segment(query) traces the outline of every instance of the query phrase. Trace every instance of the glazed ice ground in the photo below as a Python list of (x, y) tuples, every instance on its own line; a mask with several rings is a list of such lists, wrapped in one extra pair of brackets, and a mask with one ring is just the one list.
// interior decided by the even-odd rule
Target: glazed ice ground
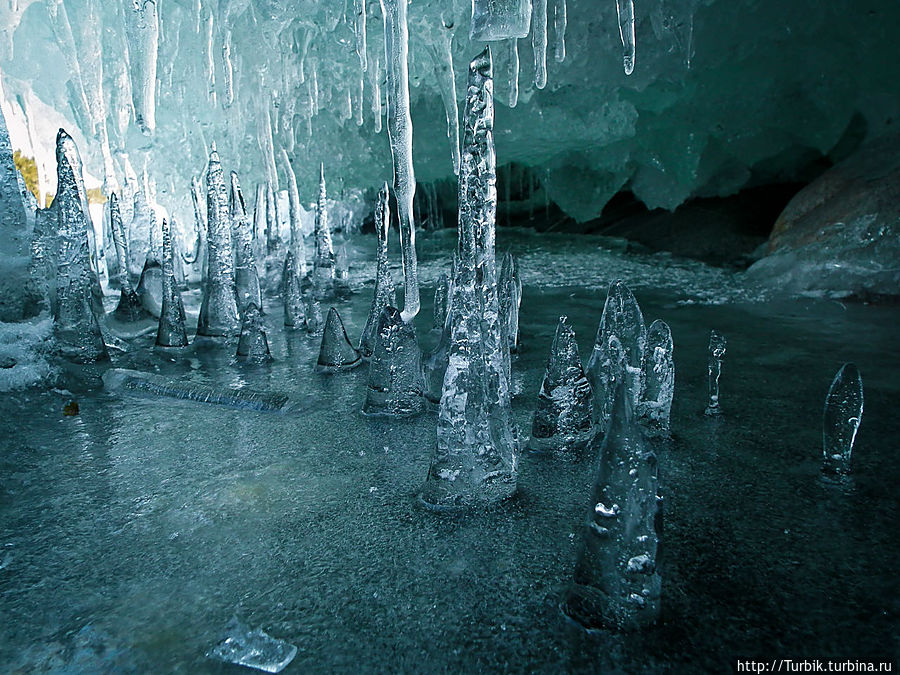
[[(522, 353), (514, 359), (514, 411), (521, 433), (527, 434), (556, 319), (567, 313), (586, 361), (610, 279), (620, 277), (630, 283), (647, 319), (662, 318), (672, 326), (677, 371), (671, 442), (660, 450), (661, 484), (665, 499), (662, 626), (641, 634), (589, 636), (567, 622), (557, 607), (574, 565), (579, 525), (589, 504), (592, 461), (522, 455), (517, 498), (491, 511), (456, 517), (435, 515), (417, 504), (435, 436), (435, 414), (394, 422), (362, 417), (366, 368), (327, 376), (313, 372), (319, 340), (281, 330), (281, 302), (272, 302), (266, 319), (274, 363), (266, 368), (235, 364), (234, 347), (196, 346), (179, 357), (151, 352), (153, 334), (131, 340), (127, 354), (112, 351), (115, 365), (203, 383), (283, 392), (303, 402), (306, 410), (285, 416), (178, 401), (112, 395), (101, 389), (95, 368), (80, 367), (68, 393), (35, 390), (5, 394), (0, 403), (0, 647), (0, 669), (6, 672), (242, 672), (206, 658), (233, 614), (300, 649), (286, 672), (583, 672), (726, 671), (740, 658), (896, 658), (898, 522), (900, 359), (896, 345), (897, 308), (839, 304), (833, 301), (752, 302), (736, 275), (690, 263), (606, 251), (563, 239), (500, 232), (499, 250), (509, 246), (521, 257), (525, 288), (522, 310)], [(833, 485), (820, 479), (822, 405), (834, 372), (849, 359), (857, 362), (865, 382), (865, 412), (854, 452), (852, 485)], [(357, 338), (367, 316), (374, 236), (351, 241), (355, 294), (340, 310), (352, 338)], [(708, 332), (713, 326), (729, 337), (721, 384), (723, 417), (704, 418)], [(432, 285), (455, 241), (450, 233), (420, 239), (423, 278)], [(418, 326), (421, 342), (431, 346), (429, 287)], [(81, 404), (79, 417), (63, 417), (61, 407), (73, 396)], [(184, 296), (196, 318), (197, 293)]]

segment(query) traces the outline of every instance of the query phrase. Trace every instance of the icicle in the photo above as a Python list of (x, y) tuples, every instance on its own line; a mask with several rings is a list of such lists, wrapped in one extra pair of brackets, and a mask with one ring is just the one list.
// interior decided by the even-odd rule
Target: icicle
[(65, 5), (62, 0), (50, 0), (46, 4), (47, 11), (51, 26), (66, 65), (67, 70), (71, 77), (71, 92), (74, 96), (73, 107), (78, 114), (89, 115), (89, 107), (84, 88), (81, 70), (78, 58), (78, 53)]
[(534, 57), (534, 84), (539, 89), (543, 89), (547, 82), (547, 68), (546, 64), (547, 48), (547, 0), (533, 0), (532, 35), (532, 42)]
[(132, 92), (134, 103), (136, 121), (144, 133), (152, 133), (155, 128), (158, 47), (159, 43), (159, 24), (157, 3), (153, 0), (125, 0), (125, 28), (129, 46), (129, 58), (132, 70)]
[(634, 7), (633, 0), (616, 0), (617, 13), (618, 19), (620, 36), (623, 46), (623, 62), (625, 74), (628, 75), (632, 74), (635, 63), (635, 40)]
[(355, 119), (357, 126), (361, 127), (364, 123), (364, 79), (361, 75), (358, 80), (353, 103), (353, 108), (355, 112)]
[(262, 113), (258, 118), (258, 140), (265, 164), (267, 176), (267, 180), (272, 183), (275, 192), (279, 192), (279, 184), (275, 158), (272, 124), (269, 101), (262, 102)]
[(213, 106), (216, 106), (216, 87), (215, 70), (214, 47), (214, 18), (211, 12), (207, 17), (206, 22), (205, 47), (205, 63), (208, 99)]
[(376, 269), (374, 293), (367, 321), (361, 336), (359, 349), (363, 356), (367, 357), (371, 355), (374, 348), (377, 329), (382, 310), (388, 306), (394, 306), (396, 302), (395, 288), (388, 261), (388, 234), (390, 227), (389, 188), (385, 182), (378, 195), (375, 208), (375, 226), (378, 239), (376, 254)]
[(306, 249), (302, 230), (300, 197), (295, 175), (286, 150), (282, 148), (279, 153), (283, 166), (284, 173), (288, 181), (289, 212), (290, 232), (291, 236), (290, 249), (293, 253), (296, 267), (295, 272), (302, 280), (307, 274)]
[(229, 29), (225, 35), (222, 49), (223, 57), (223, 66), (225, 95), (223, 103), (224, 108), (230, 107), (234, 101), (234, 83), (233, 66), (231, 58), (231, 49), (232, 33)]
[(183, 347), (189, 345), (185, 326), (186, 322), (184, 307), (175, 277), (174, 260), (170, 227), (167, 221), (163, 218), (162, 225), (162, 306), (159, 319), (159, 325), (155, 345), (165, 347)]
[(382, 129), (382, 113), (380, 60), (376, 55), (375, 65), (372, 71), (372, 90), (373, 94), (372, 107), (375, 123), (374, 130), (376, 134), (381, 133)]
[(517, 45), (518, 41), (516, 38), (510, 38), (507, 43), (509, 49), (508, 66), (509, 96), (508, 101), (510, 109), (516, 107), (518, 101), (519, 91), (518, 83), (519, 75), (519, 57)]
[(554, 33), (554, 57), (557, 62), (563, 62), (566, 56), (565, 37), (567, 26), (567, 9), (566, 0), (554, 0), (553, 11)]
[(388, 86), (388, 129), (392, 153), (395, 191), (398, 204), (402, 259), (404, 274), (404, 306), (402, 314), (404, 321), (410, 321), (420, 309), (414, 223), (412, 217), (413, 202), (416, 186), (412, 154), (413, 133), (409, 105), (407, 0), (380, 0), (384, 21), (385, 49)]
[(431, 52), (433, 60), (435, 74), (444, 106), (447, 123), (447, 134), (450, 144), (454, 174), (458, 175), (459, 171), (460, 152), (459, 147), (459, 128), (456, 87), (452, 56), (453, 22), (443, 21), (439, 41), (431, 45)]
[(356, 51), (359, 59), (361, 72), (366, 72), (368, 66), (367, 61), (367, 41), (366, 18), (366, 0), (355, 0), (355, 6), (356, 18), (355, 29), (357, 42), (356, 43)]

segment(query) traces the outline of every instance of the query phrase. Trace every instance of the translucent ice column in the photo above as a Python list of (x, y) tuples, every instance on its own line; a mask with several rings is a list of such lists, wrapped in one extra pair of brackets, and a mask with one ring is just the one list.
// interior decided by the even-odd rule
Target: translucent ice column
[(589, 440), (592, 429), (592, 390), (582, 366), (574, 331), (567, 323), (567, 319), (564, 315), (559, 320), (538, 399), (538, 404), (533, 419), (530, 449), (537, 450), (569, 448), (577, 447)]
[(588, 516), (582, 530), (573, 583), (566, 594), (562, 609), (573, 619), (588, 629), (630, 630), (652, 625), (658, 618), (660, 609), (661, 579), (657, 567), (661, 520), (660, 502), (657, 491), (658, 477), (657, 458), (643, 437), (642, 427), (634, 419), (630, 395), (624, 383), (620, 383), (615, 394), (615, 404), (609, 427), (599, 450), (599, 462)]
[(670, 412), (674, 393), (675, 371), (673, 356), (673, 342), (670, 327), (662, 320), (655, 320), (649, 327), (643, 367), (644, 386), (638, 411), (647, 428), (650, 435), (668, 435)]
[(381, 312), (378, 324), (374, 349), (370, 363), (363, 413), (370, 415), (409, 416), (421, 412), (424, 407), (423, 391), (424, 387), (421, 353), (416, 338), (415, 328), (411, 324), (403, 322), (399, 310), (387, 305)]
[(501, 337), (494, 240), (496, 212), (496, 167), (493, 137), (493, 82), (490, 50), (486, 49), (470, 64), (465, 104), (463, 147), (459, 180), (459, 264), (453, 291), (449, 359), (439, 409), (436, 447), (421, 498), (426, 506), (439, 510), (465, 507), (476, 503), (501, 500), (513, 494), (516, 486), (517, 440), (510, 413), (510, 400), (504, 353), (508, 353)]
[(415, 225), (413, 221), (413, 202), (416, 186), (412, 154), (412, 142), (413, 138), (409, 99), (407, 0), (380, 0), (384, 23), (386, 67), (388, 87), (388, 129), (392, 154), (394, 174), (394, 186), (398, 204), (402, 259), (404, 272), (404, 307), (402, 313), (405, 321), (410, 321), (418, 312), (420, 307), (415, 240)]
[(595, 420), (602, 431), (606, 429), (619, 381), (624, 380), (633, 408), (637, 404), (640, 394), (643, 359), (647, 336), (643, 315), (637, 302), (630, 290), (622, 281), (616, 280), (610, 286), (587, 370), (594, 393)]
[(720, 415), (719, 381), (721, 373), (722, 363), (726, 350), (727, 342), (726, 338), (715, 330), (711, 330), (708, 351), (708, 404), (705, 410), (705, 414), (711, 416)]
[(282, 293), (284, 308), (284, 323), (286, 327), (298, 329), (306, 325), (306, 302), (302, 294), (301, 282), (295, 270), (295, 266), (292, 259), (293, 255), (289, 250), (286, 257), (282, 285)]
[[(301, 220), (301, 207), (298, 187), (294, 172), (286, 151), (282, 148), (279, 153), (281, 158), (288, 184), (290, 233), (291, 238), (290, 249), (293, 253), (297, 272), (301, 279), (307, 275), (306, 253)], [(324, 172), (320, 184), (320, 198), (324, 191)], [(317, 236), (317, 248), (318, 246), (318, 234)]]
[(532, 5), (532, 0), (473, 0), (472, 6), (471, 39), (484, 42), (503, 40), (509, 38), (522, 38), (528, 35), (531, 23)]
[(265, 363), (272, 359), (270, 353), (266, 334), (263, 325), (261, 312), (258, 306), (251, 302), (244, 311), (244, 317), (236, 355), (239, 360), (255, 363)]
[(336, 309), (331, 307), (328, 313), (323, 332), (319, 355), (317, 362), (317, 370), (331, 372), (351, 369), (361, 364), (362, 360), (360, 354), (352, 345), (348, 337), (343, 323)]
[(234, 252), (234, 270), (236, 294), (239, 312), (242, 314), (251, 303), (259, 309), (262, 305), (260, 283), (253, 249), (252, 232), (252, 225), (248, 216), (239, 180), (236, 172), (231, 172), (231, 186), (229, 202)]
[(376, 270), (374, 294), (367, 321), (360, 340), (360, 351), (364, 357), (370, 356), (374, 350), (378, 325), (382, 311), (386, 307), (396, 305), (396, 295), (393, 279), (388, 264), (388, 234), (390, 226), (389, 190), (386, 182), (379, 192), (375, 208), (375, 226), (378, 239), (376, 254)]
[(113, 238), (118, 262), (118, 278), (120, 289), (120, 298), (114, 313), (115, 318), (124, 321), (135, 321), (149, 317), (149, 313), (144, 310), (129, 278), (128, 265), (127, 239), (121, 214), (117, 193), (111, 193), (109, 200), (109, 213), (111, 234)]
[(183, 347), (188, 345), (185, 313), (182, 300), (175, 277), (171, 232), (168, 222), (164, 219), (162, 223), (162, 304), (156, 341), (156, 346), (169, 347)]
[(313, 283), (315, 296), (319, 299), (330, 297), (334, 291), (335, 265), (335, 256), (333, 245), (326, 198), (326, 190), (324, 172), (324, 164), (320, 168), (319, 194), (316, 206), (314, 231), (316, 248), (315, 253), (313, 272)]
[(863, 386), (861, 376), (854, 363), (845, 363), (836, 375), (829, 389), (825, 404), (823, 420), (823, 439), (824, 467), (827, 471), (837, 473), (847, 473), (850, 468), (851, 453), (863, 411)]
[(223, 173), (218, 154), (213, 143), (207, 174), (208, 261), (208, 277), (205, 284), (197, 331), (199, 336), (233, 336), (239, 334), (241, 326), (236, 299), (230, 217), (227, 192)]
[(542, 89), (546, 86), (547, 80), (547, 0), (533, 0), (532, 43), (534, 59), (534, 84), (538, 89)]

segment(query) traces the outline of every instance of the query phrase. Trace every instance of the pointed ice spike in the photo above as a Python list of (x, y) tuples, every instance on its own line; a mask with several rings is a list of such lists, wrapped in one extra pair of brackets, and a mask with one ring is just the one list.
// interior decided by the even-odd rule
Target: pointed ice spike
[[(301, 207), (298, 187), (295, 175), (287, 153), (282, 147), (279, 153), (288, 183), (289, 209), (290, 234), (291, 238), (290, 249), (294, 256), (294, 260), (297, 267), (296, 272), (301, 279), (307, 275), (306, 253), (301, 218)], [(319, 191), (324, 191), (324, 178), (323, 176)]]
[(165, 218), (162, 222), (162, 304), (156, 341), (156, 346), (169, 347), (183, 347), (188, 345), (185, 313), (181, 296), (176, 283), (170, 226)]
[(282, 292), (284, 308), (284, 323), (286, 327), (298, 329), (306, 326), (306, 302), (302, 295), (300, 280), (293, 268), (292, 253), (289, 251), (286, 257), (284, 268), (284, 274), (282, 286)]
[(0, 259), (2, 259), (3, 277), (0, 283), (0, 320), (9, 321), (21, 319), (23, 313), (21, 288), (14, 288), (26, 280), (29, 248), (26, 208), (21, 196), (18, 183), (20, 175), (16, 168), (8, 130), (4, 116), (0, 111)]
[(325, 322), (322, 313), (320, 304), (311, 293), (307, 298), (305, 323), (307, 332), (312, 335), (321, 334), (323, 330)]
[(638, 411), (639, 416), (644, 423), (650, 436), (668, 436), (670, 413), (674, 392), (675, 370), (673, 356), (673, 342), (670, 327), (662, 320), (655, 320), (649, 327), (643, 369), (644, 386)]
[[(637, 404), (641, 389), (641, 379), (643, 359), (647, 336), (643, 316), (639, 306), (630, 290), (620, 279), (611, 284), (608, 293), (587, 371), (594, 393), (595, 419), (601, 430), (605, 429), (611, 412), (618, 381), (623, 378), (627, 383), (633, 406)], [(624, 360), (620, 370), (619, 362), (611, 343), (611, 338), (616, 338), (617, 346), (623, 350)]]
[(622, 382), (617, 388), (613, 413), (599, 453), (600, 458), (589, 513), (582, 531), (574, 578), (563, 603), (563, 609), (569, 617), (588, 629), (632, 630), (652, 625), (659, 618), (661, 585), (657, 559), (661, 524), (657, 458), (643, 436), (642, 428), (634, 420), (630, 393)]
[(268, 254), (274, 254), (278, 249), (280, 245), (280, 241), (279, 224), (277, 212), (277, 202), (274, 190), (271, 182), (266, 184), (266, 241)]
[(620, 36), (623, 46), (623, 62), (625, 74), (628, 75), (632, 74), (635, 63), (635, 41), (634, 8), (633, 0), (616, 0), (617, 12)]
[(479, 503), (499, 501), (512, 495), (516, 490), (517, 438), (511, 419), (509, 389), (504, 353), (508, 355), (500, 324), (494, 240), (496, 220), (496, 169), (493, 138), (493, 83), (490, 51), (486, 48), (470, 65), (464, 118), (464, 138), (459, 181), (459, 262), (453, 290), (449, 359), (440, 402), (436, 446), (425, 485), (419, 498), (427, 507), (437, 510), (464, 508)]
[(519, 335), (519, 316), (521, 301), (522, 288), (516, 260), (508, 251), (504, 256), (501, 268), (499, 287), (500, 310), (510, 351), (517, 352)]
[(446, 323), (449, 302), (450, 284), (449, 278), (446, 274), (442, 274), (439, 278), (436, 286), (434, 298), (433, 321), (433, 329), (442, 331)]
[(727, 343), (726, 338), (715, 330), (712, 330), (710, 334), (708, 365), (708, 404), (705, 410), (705, 415), (714, 416), (721, 414), (719, 393), (719, 381), (721, 373), (722, 363), (726, 351)]
[(319, 193), (316, 206), (315, 221), (315, 243), (316, 247), (314, 263), (313, 277), (314, 293), (318, 299), (324, 299), (332, 296), (334, 291), (335, 259), (330, 226), (328, 216), (324, 170), (324, 165), (320, 165)]
[(592, 429), (592, 390), (582, 367), (573, 329), (566, 323), (567, 319), (564, 315), (559, 321), (538, 399), (538, 405), (533, 419), (531, 440), (528, 447), (534, 450), (569, 448), (577, 447), (589, 440)]
[(240, 360), (256, 363), (263, 363), (272, 360), (260, 310), (255, 304), (250, 303), (245, 311), (236, 356)]
[(328, 313), (324, 328), (320, 350), (317, 362), (317, 370), (331, 372), (350, 369), (359, 365), (362, 361), (359, 353), (352, 345), (348, 337), (342, 321), (336, 309), (331, 307)]
[(233, 336), (239, 334), (241, 326), (237, 306), (232, 251), (231, 228), (226, 185), (218, 154), (213, 143), (207, 174), (208, 264), (208, 276), (204, 290), (197, 330), (198, 336)]
[(127, 239), (121, 214), (117, 195), (112, 193), (109, 200), (110, 224), (118, 261), (118, 274), (120, 289), (120, 298), (113, 315), (117, 319), (121, 321), (132, 322), (150, 318), (152, 315), (142, 306), (140, 298), (134, 290), (129, 277), (127, 260), (128, 258)]
[(56, 339), (64, 356), (76, 362), (87, 362), (108, 359), (108, 355), (97, 318), (92, 307), (92, 279), (85, 216), (78, 191), (75, 174), (65, 153), (61, 151), (58, 138), (57, 151), (57, 170), (58, 174), (57, 193), (54, 203), (57, 216), (58, 238), (57, 243), (56, 296), (53, 305), (54, 329)]
[(239, 312), (243, 313), (248, 305), (253, 304), (259, 309), (262, 305), (260, 283), (253, 249), (252, 234), (252, 226), (248, 216), (239, 180), (236, 172), (231, 172), (230, 211), (234, 251), (235, 269), (235, 285)]
[(392, 276), (388, 264), (388, 234), (390, 226), (389, 191), (387, 183), (384, 183), (377, 198), (375, 209), (375, 226), (378, 239), (376, 254), (376, 272), (374, 293), (369, 315), (360, 340), (360, 351), (364, 357), (370, 356), (373, 352), (378, 325), (382, 311), (386, 306), (396, 306), (396, 294)]
[(829, 472), (844, 474), (849, 472), (852, 449), (863, 412), (863, 383), (857, 367), (852, 363), (845, 363), (836, 375), (829, 389), (824, 408), (823, 425), (823, 439), (824, 469)]
[(410, 416), (421, 412), (425, 406), (422, 396), (424, 385), (421, 354), (416, 338), (415, 329), (412, 325), (403, 322), (399, 311), (389, 305), (382, 310), (377, 327), (377, 335), (368, 374), (366, 399), (362, 413), (369, 415)]

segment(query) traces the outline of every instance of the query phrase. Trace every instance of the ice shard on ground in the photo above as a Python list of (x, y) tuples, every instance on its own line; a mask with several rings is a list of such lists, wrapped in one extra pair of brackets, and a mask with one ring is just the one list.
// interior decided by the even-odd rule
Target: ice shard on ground
[(185, 313), (181, 295), (178, 289), (174, 269), (174, 259), (172, 247), (171, 231), (168, 222), (164, 219), (162, 223), (162, 304), (156, 341), (156, 346), (169, 347), (183, 347), (188, 345)]
[(263, 325), (261, 311), (252, 301), (245, 309), (241, 332), (236, 354), (238, 359), (255, 363), (262, 363), (272, 360), (265, 331)]
[(670, 328), (666, 323), (657, 319), (649, 327), (643, 367), (643, 389), (637, 414), (645, 424), (648, 434), (652, 436), (664, 436), (668, 434), (671, 407), (674, 394), (675, 370), (673, 355), (674, 346)]
[(320, 165), (319, 193), (316, 205), (314, 234), (315, 238), (315, 254), (313, 272), (313, 291), (318, 300), (331, 297), (334, 293), (335, 263), (335, 256), (328, 214), (324, 169), (324, 165)]
[(252, 225), (248, 216), (239, 180), (236, 172), (231, 172), (231, 188), (229, 202), (234, 252), (234, 271), (238, 310), (242, 314), (250, 304), (254, 304), (258, 309), (262, 307), (260, 283), (253, 249), (252, 232)]
[(592, 353), (588, 364), (587, 373), (594, 392), (594, 417), (602, 432), (606, 429), (619, 381), (624, 379), (633, 408), (637, 405), (642, 387), (641, 382), (643, 359), (647, 337), (646, 328), (641, 310), (629, 288), (618, 279), (610, 285)]
[(208, 272), (199, 317), (197, 335), (210, 337), (231, 336), (239, 334), (241, 326), (237, 308), (228, 199), (224, 176), (217, 151), (214, 144), (210, 156), (207, 177), (208, 262)]
[(339, 314), (335, 308), (331, 307), (328, 313), (323, 332), (319, 355), (316, 369), (329, 372), (348, 370), (361, 364), (362, 360), (360, 354), (351, 344)]
[(518, 350), (519, 336), (519, 317), (522, 295), (522, 284), (518, 269), (518, 264), (515, 257), (508, 251), (504, 256), (502, 262), (499, 283), (500, 313), (506, 337), (510, 351), (514, 352)]
[(302, 293), (300, 280), (294, 269), (292, 252), (289, 251), (286, 256), (282, 286), (282, 295), (284, 307), (284, 323), (286, 327), (298, 329), (306, 325), (306, 301)]
[(721, 373), (722, 363), (726, 350), (727, 342), (726, 338), (715, 330), (711, 330), (708, 352), (708, 403), (704, 414), (712, 416), (721, 414), (720, 401), (719, 381)]
[(515, 493), (518, 446), (510, 411), (510, 397), (504, 353), (508, 353), (501, 336), (495, 253), (496, 196), (496, 167), (493, 137), (493, 82), (490, 49), (485, 49), (470, 64), (464, 119), (464, 133), (459, 180), (459, 263), (453, 290), (449, 360), (440, 401), (435, 451), (420, 498), (427, 507), (437, 510), (456, 509), (505, 499)]
[(576, 448), (587, 442), (590, 438), (593, 426), (592, 415), (592, 390), (582, 366), (574, 331), (567, 322), (567, 318), (563, 316), (559, 320), (538, 399), (538, 405), (533, 418), (531, 440), (528, 447), (533, 450)]
[(634, 630), (657, 622), (660, 610), (661, 582), (657, 558), (661, 529), (661, 501), (658, 496), (658, 465), (656, 456), (644, 438), (642, 428), (633, 416), (632, 399), (625, 383), (617, 385), (614, 408), (608, 430), (599, 449), (599, 461), (588, 517), (582, 529), (573, 582), (561, 606), (567, 615), (587, 629)]
[(377, 331), (382, 311), (386, 307), (396, 305), (396, 294), (393, 279), (388, 264), (388, 234), (390, 227), (389, 189), (386, 182), (380, 190), (375, 207), (375, 226), (378, 239), (376, 254), (376, 271), (374, 293), (367, 321), (362, 333), (360, 341), (360, 352), (365, 357), (370, 356), (374, 349)]
[(836, 375), (829, 389), (824, 408), (823, 423), (823, 443), (824, 467), (826, 471), (843, 474), (849, 472), (852, 451), (857, 431), (860, 424), (863, 411), (863, 385), (860, 373), (854, 363), (845, 363)]
[(227, 625), (221, 642), (207, 653), (206, 657), (270, 673), (279, 673), (291, 663), (298, 651), (296, 646), (272, 637), (259, 629), (251, 630), (234, 616)]
[(382, 310), (378, 323), (374, 351), (370, 362), (363, 413), (369, 415), (410, 416), (421, 412), (424, 407), (423, 391), (424, 387), (421, 352), (416, 339), (415, 327), (402, 321), (400, 311), (390, 305)]

